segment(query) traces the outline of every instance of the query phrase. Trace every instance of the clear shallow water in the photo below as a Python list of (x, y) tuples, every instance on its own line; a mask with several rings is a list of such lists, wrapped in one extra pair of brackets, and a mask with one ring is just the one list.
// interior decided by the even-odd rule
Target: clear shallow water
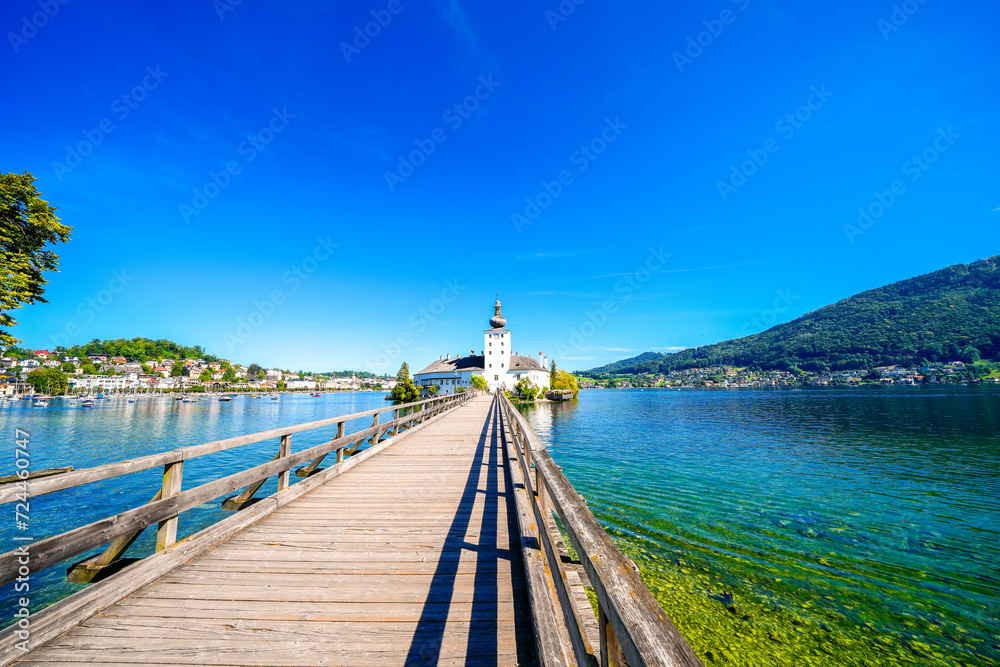
[[(0, 402), (0, 436), (6, 440), (0, 447), (0, 476), (15, 473), (15, 428), (28, 432), (31, 470), (72, 466), (77, 469), (259, 431), (386, 407), (383, 393), (337, 393), (314, 398), (303, 395), (281, 395), (280, 400), (239, 396), (226, 404), (211, 396), (186, 404), (167, 396), (153, 399), (97, 401), (95, 408), (72, 407), (70, 401), (53, 401), (48, 408), (32, 408), (29, 401)], [(148, 502), (160, 487), (163, 469), (157, 468), (30, 500), (30, 528), (26, 533), (15, 528), (15, 504), (0, 505), (0, 548), (4, 552), (17, 548), (13, 536), (30, 535), (37, 540), (69, 530)], [(267, 461), (279, 450), (277, 438), (184, 462), (183, 489), (187, 489)], [(30, 576), (31, 611), (35, 612), (86, 585), (66, 583), (65, 572), (70, 565), (102, 551), (103, 547)], [(221, 509), (222, 497), (181, 514), (177, 539), (182, 539), (231, 514)], [(293, 453), (332, 439), (337, 431), (335, 426), (292, 436)], [(12, 584), (0, 588), (0, 626), (10, 625), (19, 594)], [(126, 553), (126, 557), (145, 557), (155, 550), (155, 526), (148, 528)], [(371, 417), (346, 423), (347, 433), (371, 426)], [(261, 498), (277, 490), (277, 479), (273, 477), (256, 493)], [(292, 475), (290, 482), (302, 481)]]
[(918, 387), (841, 390), (592, 390), (582, 392), (578, 403), (521, 408), (556, 460), (625, 553), (636, 562), (658, 599), (706, 664), (749, 665), (1000, 665), (1000, 391), (990, 388), (927, 389)]

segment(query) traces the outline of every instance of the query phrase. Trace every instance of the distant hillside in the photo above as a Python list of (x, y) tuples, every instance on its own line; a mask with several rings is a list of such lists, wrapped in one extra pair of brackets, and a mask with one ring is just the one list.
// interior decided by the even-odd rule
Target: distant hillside
[(959, 360), (967, 362), (1000, 356), (1000, 255), (966, 265), (957, 265), (855, 295), (758, 334), (666, 355), (652, 352), (587, 371), (587, 375), (666, 372), (709, 365), (757, 366), (763, 369), (782, 370), (793, 368), (814, 371), (870, 368), (891, 364)]

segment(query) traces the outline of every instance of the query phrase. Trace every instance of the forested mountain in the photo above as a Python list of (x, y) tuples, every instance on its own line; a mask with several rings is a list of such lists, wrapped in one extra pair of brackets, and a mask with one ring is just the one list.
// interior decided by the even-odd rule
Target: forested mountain
[(757, 334), (667, 355), (653, 352), (588, 371), (587, 375), (667, 372), (681, 369), (715, 365), (752, 366), (773, 370), (799, 369), (813, 371), (871, 368), (884, 365), (959, 360), (967, 362), (1000, 356), (1000, 255), (966, 265), (961, 264), (858, 294)]

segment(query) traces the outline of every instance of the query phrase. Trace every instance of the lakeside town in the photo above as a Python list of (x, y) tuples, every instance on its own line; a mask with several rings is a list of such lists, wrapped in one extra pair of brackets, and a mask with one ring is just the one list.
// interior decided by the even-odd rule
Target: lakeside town
[[(255, 364), (245, 366), (222, 359), (215, 360), (166, 358), (140, 361), (124, 357), (100, 354), (74, 356), (42, 350), (32, 350), (27, 357), (0, 356), (0, 396), (29, 395), (36, 393), (54, 393), (46, 388), (46, 383), (65, 384), (65, 392), (72, 394), (191, 391), (241, 391), (260, 392), (283, 391), (389, 391), (397, 385), (394, 377), (352, 371), (321, 374), (262, 368)], [(32, 372), (50, 370), (49, 375)]]
[(959, 385), (980, 384), (1000, 384), (1000, 364), (983, 361), (967, 364), (961, 361), (949, 361), (917, 366), (892, 365), (867, 369), (832, 371), (819, 373), (764, 370), (727, 366), (716, 366), (678, 370), (663, 374), (634, 374), (593, 377), (580, 377), (580, 389), (641, 387), (645, 388), (668, 387), (684, 388), (707, 387), (734, 388), (763, 388), (817, 386), (908, 385), (939, 384)]

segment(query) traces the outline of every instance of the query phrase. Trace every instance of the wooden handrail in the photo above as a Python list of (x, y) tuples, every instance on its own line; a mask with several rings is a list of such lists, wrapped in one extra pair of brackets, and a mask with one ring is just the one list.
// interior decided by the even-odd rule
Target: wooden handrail
[[(279, 475), (279, 492), (288, 485), (288, 471), (295, 466), (336, 451), (338, 464), (343, 461), (343, 451), (370, 438), (374, 446), (389, 431), (397, 432), (401, 427), (413, 425), (443, 411), (462, 405), (475, 396), (475, 391), (457, 394), (307, 423), (170, 451), (79, 471), (95, 473), (88, 478), (73, 480), (58, 489), (45, 488), (44, 494), (164, 465), (163, 491), (149, 503), (54, 536), (30, 544), (30, 569), (33, 573), (117, 539), (126, 544), (148, 526), (159, 523), (157, 551), (173, 545), (176, 540), (178, 514), (274, 475)], [(270, 461), (181, 492), (182, 462), (190, 458), (191, 451), (197, 456), (280, 436), (282, 444), (279, 455)], [(338, 437), (296, 453), (290, 453), (290, 434), (338, 423)], [(0, 554), (0, 586), (15, 581), (19, 571), (19, 550)], [(342, 425), (349, 420), (391, 411), (395, 418), (346, 435)], [(409, 414), (396, 418), (402, 408), (411, 408)], [(30, 497), (38, 496), (32, 482)], [(417, 412), (413, 407), (427, 405)]]
[[(406, 404), (392, 406), (285, 427), (274, 428), (269, 430), (181, 448), (83, 469), (74, 470), (31, 482), (29, 497), (36, 497), (95, 482), (195, 458), (241, 446), (353, 420), (371, 416), (378, 413), (417, 406), (452, 398), (456, 395), (437, 397)], [(16, 483), (0, 485), (0, 505), (15, 502), (18, 498), (19, 490)]]
[(501, 406), (517, 451), (521, 475), (537, 521), (541, 549), (551, 570), (554, 587), (567, 624), (575, 664), (587, 664), (583, 627), (572, 627), (580, 622), (565, 588), (565, 575), (562, 561), (552, 544), (555, 539), (548, 532), (548, 513), (554, 511), (560, 519), (599, 600), (600, 664), (635, 667), (702, 666), (701, 662), (643, 582), (635, 565), (618, 548), (562, 472), (526, 420), (504, 394), (498, 394), (496, 399)]

